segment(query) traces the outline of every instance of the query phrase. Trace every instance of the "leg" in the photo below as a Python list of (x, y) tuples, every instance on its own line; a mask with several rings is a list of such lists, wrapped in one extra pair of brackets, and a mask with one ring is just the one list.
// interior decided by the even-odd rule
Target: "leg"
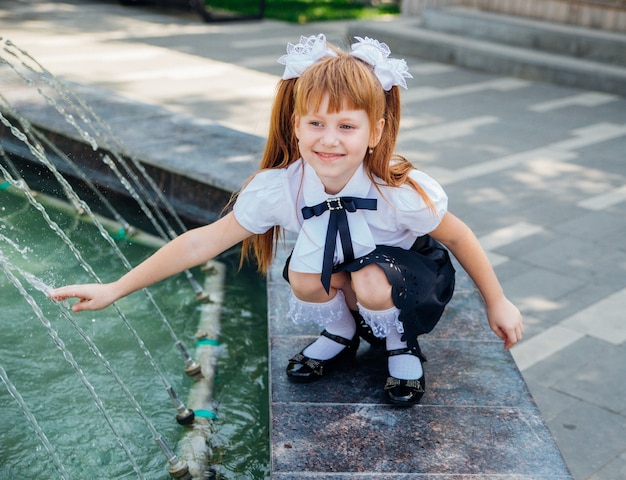
[(375, 264), (371, 264), (351, 274), (351, 284), (360, 305), (371, 310), (386, 310), (394, 306), (391, 296), (391, 286), (383, 270)]
[(321, 284), (319, 274), (313, 274), (296, 272), (288, 270), (289, 283), (295, 296), (300, 300), (313, 303), (323, 303), (328, 301), (333, 298), (338, 290), (343, 291), (347, 303), (350, 309), (356, 310), (356, 296), (351, 285), (351, 277), (349, 273), (343, 272), (333, 274), (331, 278), (331, 286), (329, 294), (327, 294)]
[[(384, 339), (377, 338), (373, 333), (370, 327), (360, 313), (357, 303), (357, 298), (352, 286), (352, 281), (351, 274), (344, 271), (333, 275), (331, 279), (331, 290), (336, 289), (342, 291), (344, 295), (346, 303), (348, 306), (355, 321), (358, 335), (369, 343), (373, 347), (381, 347), (384, 343)], [(314, 275), (312, 279), (312, 287), (319, 289), (320, 284), (318, 275)], [(323, 297), (322, 293), (325, 294), (323, 291), (315, 294)]]
[(306, 274), (289, 271), (289, 279), (293, 294), (290, 300), (290, 315), (296, 324), (313, 322), (325, 328), (319, 338), (290, 360), (287, 369), (287, 375), (294, 381), (305, 382), (319, 379), (324, 373), (324, 368), (328, 369), (334, 361), (345, 355), (353, 355), (358, 347), (358, 336), (355, 336), (356, 326), (354, 318), (348, 306), (343, 291), (339, 288), (344, 286), (349, 278), (348, 274), (335, 274), (331, 280), (331, 290), (327, 295), (321, 284), (318, 274)]
[(407, 347), (407, 342), (401, 340), (403, 327), (398, 318), (400, 310), (394, 306), (391, 295), (391, 287), (383, 270), (375, 264), (370, 264), (362, 269), (352, 273), (352, 285), (356, 294), (360, 313), (371, 328), (375, 336), (386, 339), (386, 347), (388, 355), (388, 364), (389, 376), (385, 389), (391, 402), (400, 405), (411, 405), (419, 402), (424, 391), (424, 376), (420, 356)]

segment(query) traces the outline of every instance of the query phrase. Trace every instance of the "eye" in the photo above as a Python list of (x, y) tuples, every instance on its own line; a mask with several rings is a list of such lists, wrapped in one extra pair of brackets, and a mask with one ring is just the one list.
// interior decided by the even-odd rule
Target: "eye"
[(348, 124), (344, 124), (340, 126), (341, 129), (350, 130), (356, 128), (352, 125)]
[(314, 121), (310, 121), (309, 124), (314, 127), (318, 127), (322, 125), (323, 124), (319, 121), (313, 120)]

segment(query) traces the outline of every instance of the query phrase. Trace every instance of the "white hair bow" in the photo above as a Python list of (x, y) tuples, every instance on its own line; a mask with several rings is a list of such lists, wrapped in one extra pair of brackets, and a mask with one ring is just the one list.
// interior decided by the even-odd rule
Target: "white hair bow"
[(402, 59), (389, 58), (390, 50), (387, 44), (379, 42), (380, 41), (367, 37), (363, 38), (359, 37), (354, 37), (358, 42), (351, 45), (352, 51), (350, 54), (360, 59), (373, 66), (375, 75), (379, 80), (385, 91), (389, 91), (395, 85), (401, 86), (406, 89), (407, 86), (405, 78), (412, 78), (412, 76), (408, 71), (408, 64)]
[(288, 43), (287, 48), (287, 54), (280, 57), (277, 61), (286, 66), (281, 79), (286, 80), (299, 77), (310, 65), (327, 56), (336, 56), (336, 53), (329, 48), (326, 43), (326, 38), (324, 34), (320, 34), (316, 36), (314, 35), (307, 37), (301, 35), (299, 43), (295, 44)]
[[(400, 86), (407, 89), (406, 78), (412, 78), (406, 63), (403, 59), (389, 58), (390, 50), (386, 44), (370, 38), (354, 37), (358, 42), (351, 45), (351, 55), (364, 61), (374, 67), (374, 72), (385, 91), (389, 91), (393, 86)], [(276, 60), (286, 67), (281, 79), (286, 80), (299, 77), (312, 64), (327, 56), (338, 56), (335, 52), (327, 46), (325, 34), (320, 34), (307, 37), (301, 35), (299, 43), (295, 44), (287, 43), (287, 53)]]

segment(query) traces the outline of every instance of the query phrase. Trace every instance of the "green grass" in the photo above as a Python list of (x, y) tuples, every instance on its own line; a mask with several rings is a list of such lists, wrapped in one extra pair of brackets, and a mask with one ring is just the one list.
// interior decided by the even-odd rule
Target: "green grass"
[[(306, 23), (314, 21), (372, 19), (386, 15), (399, 13), (399, 0), (385, 0), (379, 1), (377, 6), (370, 5), (370, 2), (355, 0), (266, 0), (264, 18), (273, 19), (296, 23)], [(218, 12), (223, 11), (246, 15), (254, 15), (259, 13), (260, 0), (205, 0), (208, 9)]]

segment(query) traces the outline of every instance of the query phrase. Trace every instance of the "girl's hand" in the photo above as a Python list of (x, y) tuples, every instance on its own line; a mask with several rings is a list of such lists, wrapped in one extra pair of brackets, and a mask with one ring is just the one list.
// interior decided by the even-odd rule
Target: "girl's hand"
[(62, 301), (71, 298), (79, 298), (78, 302), (72, 306), (72, 311), (77, 312), (85, 310), (100, 310), (110, 305), (119, 298), (115, 291), (114, 284), (85, 284), (83, 285), (72, 285), (58, 288), (51, 291), (48, 296), (57, 301)]
[(509, 349), (519, 341), (522, 337), (524, 329), (521, 313), (516, 306), (503, 296), (501, 300), (492, 304), (487, 306), (487, 314), (490, 327), (500, 338), (504, 340), (504, 345), (505, 349)]

